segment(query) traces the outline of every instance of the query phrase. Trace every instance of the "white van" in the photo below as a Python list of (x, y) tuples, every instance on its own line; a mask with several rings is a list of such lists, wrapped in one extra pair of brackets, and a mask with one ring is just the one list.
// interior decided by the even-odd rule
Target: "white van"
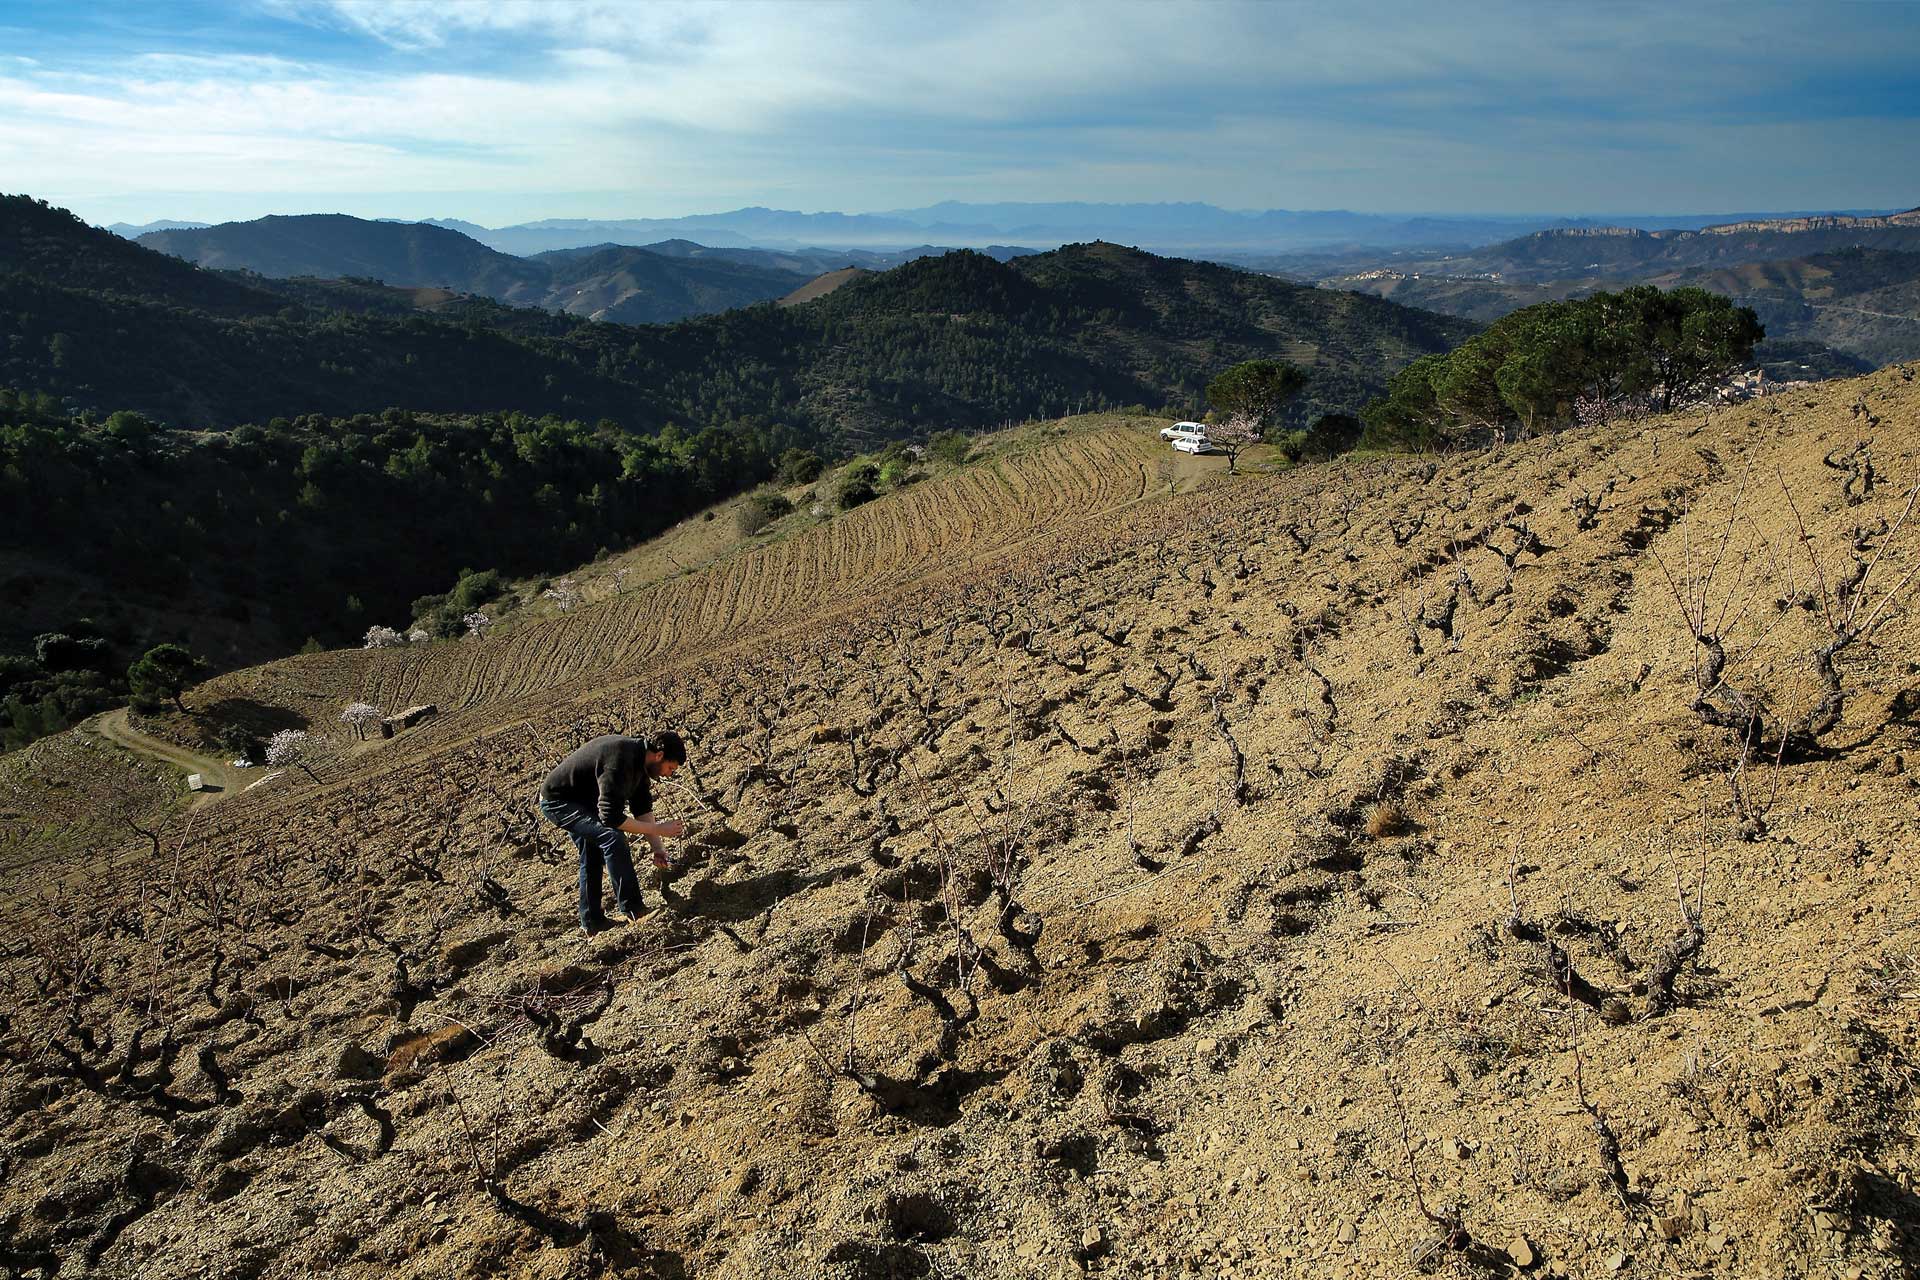
[(1180, 421), (1159, 430), (1163, 440), (1174, 441), (1183, 438), (1204, 438), (1206, 433), (1205, 425), (1199, 422), (1189, 421)]

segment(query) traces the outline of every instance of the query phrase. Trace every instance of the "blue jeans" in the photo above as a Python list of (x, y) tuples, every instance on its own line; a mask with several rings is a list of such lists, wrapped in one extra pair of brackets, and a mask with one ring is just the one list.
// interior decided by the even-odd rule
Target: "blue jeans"
[(638, 916), (644, 903), (625, 834), (602, 823), (595, 812), (571, 803), (542, 799), (539, 806), (542, 815), (568, 833), (579, 851), (579, 919), (583, 926), (605, 922), (601, 898), (601, 869), (603, 861), (619, 908), (630, 916)]

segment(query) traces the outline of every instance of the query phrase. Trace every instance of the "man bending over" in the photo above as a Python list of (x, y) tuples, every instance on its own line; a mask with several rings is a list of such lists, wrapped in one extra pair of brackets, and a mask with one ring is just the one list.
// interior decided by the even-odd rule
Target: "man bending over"
[(543, 816), (568, 833), (579, 851), (579, 918), (582, 931), (592, 935), (610, 926), (602, 907), (601, 868), (604, 861), (619, 911), (631, 922), (643, 914), (643, 901), (626, 836), (645, 836), (651, 849), (653, 865), (665, 871), (669, 866), (662, 839), (680, 837), (686, 825), (680, 821), (657, 822), (652, 811), (651, 780), (670, 778), (685, 758), (685, 746), (677, 733), (663, 732), (648, 738), (613, 734), (595, 738), (565, 757), (542, 783), (539, 808)]

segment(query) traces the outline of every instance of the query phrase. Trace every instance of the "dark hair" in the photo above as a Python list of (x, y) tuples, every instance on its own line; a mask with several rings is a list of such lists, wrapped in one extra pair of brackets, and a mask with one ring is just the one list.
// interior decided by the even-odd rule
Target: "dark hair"
[(679, 764), (685, 764), (686, 752), (684, 742), (676, 732), (665, 731), (654, 735), (647, 741), (647, 751), (661, 751), (664, 760)]

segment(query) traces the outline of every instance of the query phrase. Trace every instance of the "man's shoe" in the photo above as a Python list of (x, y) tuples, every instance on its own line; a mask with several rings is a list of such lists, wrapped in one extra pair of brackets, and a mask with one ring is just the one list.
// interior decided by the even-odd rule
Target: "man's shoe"
[(647, 908), (643, 905), (633, 907), (619, 906), (617, 910), (627, 923), (636, 923), (645, 918), (648, 913)]
[(612, 922), (604, 917), (591, 920), (583, 920), (580, 925), (581, 931), (589, 937), (605, 931), (612, 927)]

